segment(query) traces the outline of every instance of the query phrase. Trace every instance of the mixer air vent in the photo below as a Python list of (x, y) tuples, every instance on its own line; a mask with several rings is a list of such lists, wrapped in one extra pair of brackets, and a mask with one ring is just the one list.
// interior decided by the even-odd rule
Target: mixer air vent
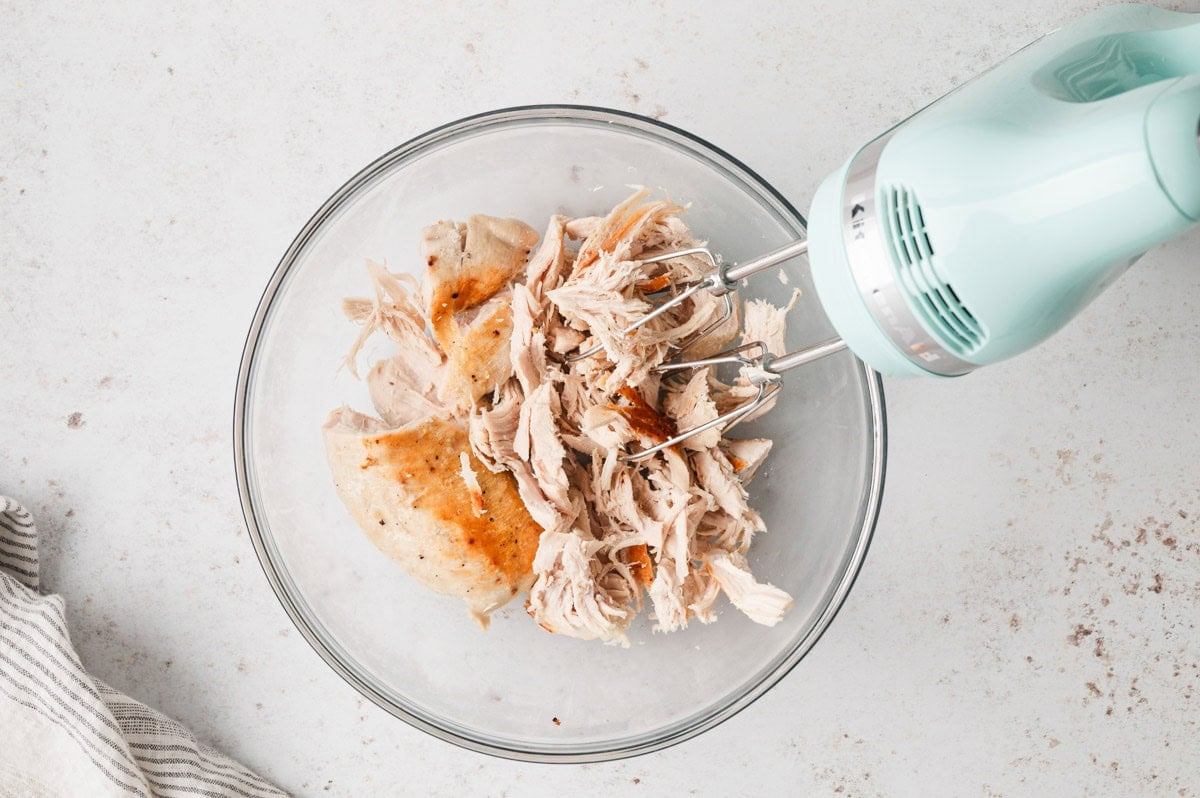
[(959, 355), (968, 355), (979, 350), (987, 340), (987, 333), (972, 313), (966, 308), (953, 288), (937, 269), (933, 246), (930, 240), (920, 206), (912, 191), (902, 187), (893, 187), (884, 191), (886, 237), (890, 244), (903, 290), (908, 294), (912, 307), (950, 350)]

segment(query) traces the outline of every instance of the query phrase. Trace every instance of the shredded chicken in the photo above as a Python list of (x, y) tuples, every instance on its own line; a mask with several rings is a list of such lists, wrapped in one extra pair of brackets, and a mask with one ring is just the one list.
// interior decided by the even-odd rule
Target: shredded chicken
[(471, 464), (470, 455), (465, 451), (460, 453), (460, 475), (466, 488), (474, 514), (478, 517), (485, 515), (487, 511), (482, 488)]
[(351, 374), (358, 377), (357, 356), (363, 344), (374, 332), (382, 330), (398, 345), (403, 355), (416, 371), (428, 373), (441, 365), (444, 359), (442, 354), (426, 333), (426, 321), (412, 294), (417, 288), (415, 279), (408, 275), (391, 273), (381, 264), (368, 260), (367, 266), (374, 291), (373, 299), (350, 298), (343, 301), (343, 310), (349, 319), (363, 327), (345, 359)]
[(785, 318), (786, 310), (774, 306), (762, 300), (749, 300), (744, 307), (743, 330), (743, 340), (747, 342), (752, 341), (760, 341), (764, 343), (768, 352), (774, 355), (782, 355), (787, 353), (785, 337), (786, 323)]
[[(634, 465), (620, 459), (628, 451), (652, 447), (685, 430), (703, 426), (760, 391), (754, 370), (746, 368), (727, 385), (709, 368), (661, 375), (654, 370), (697, 332), (709, 332), (689, 356), (707, 356), (736, 340), (761, 341), (773, 355), (785, 352), (785, 309), (753, 300), (727, 314), (725, 301), (703, 292), (629, 334), (624, 330), (654, 308), (653, 293), (703, 277), (712, 266), (695, 255), (647, 265), (652, 255), (698, 246), (681, 217), (684, 208), (640, 190), (603, 217), (552, 217), (536, 251), (537, 234), (520, 222), (473, 215), (465, 224), (442, 221), (424, 230), (421, 249), (428, 271), (422, 285), (369, 262), (375, 297), (344, 301), (346, 316), (363, 327), (346, 361), (353, 374), (362, 343), (375, 331), (385, 331), (399, 351), (373, 365), (366, 380), (380, 421), (339, 410), (339, 434), (377, 442), (381, 433), (429, 422), (464, 430), (467, 448), (457, 453), (460, 479), (443, 489), (458, 494), (473, 517), (494, 516), (488, 484), (513, 492), (540, 533), (532, 563), (527, 611), (545, 630), (580, 638), (627, 645), (626, 628), (648, 602), (661, 632), (714, 621), (720, 595), (756, 623), (775, 625), (792, 604), (786, 592), (752, 577), (745, 554), (764, 523), (750, 505), (746, 487), (772, 448), (767, 439), (726, 439), (717, 425)], [(476, 615), (484, 618), (501, 592), (489, 588), (485, 604), (468, 580), (434, 578), (423, 561), (421, 579), (449, 593), (458, 590)], [(511, 592), (514, 578), (497, 579), (485, 569), (479, 572)], [(376, 514), (350, 506), (365, 525), (376, 522)], [(567, 356), (598, 346), (598, 354), (580, 360)], [(394, 501), (404, 501), (402, 486), (394, 491)]]
[(757, 439), (724, 439), (722, 448), (734, 470), (744, 484), (748, 483), (756, 473), (759, 466), (764, 462), (772, 447), (772, 440), (759, 438)]
[(792, 605), (793, 600), (787, 593), (772, 585), (756, 582), (743, 557), (719, 551), (706, 557), (706, 563), (714, 579), (735, 606), (753, 620), (764, 625), (774, 626)]

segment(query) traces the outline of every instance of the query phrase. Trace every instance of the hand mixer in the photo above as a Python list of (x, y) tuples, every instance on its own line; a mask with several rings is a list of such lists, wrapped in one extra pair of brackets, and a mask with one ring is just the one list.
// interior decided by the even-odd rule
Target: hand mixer
[(741, 265), (717, 266), (719, 259), (704, 249), (658, 255), (653, 261), (703, 253), (716, 267), (708, 279), (686, 286), (629, 331), (703, 290), (726, 296), (742, 279), (807, 251), (819, 300), (840, 337), (778, 358), (752, 344), (710, 358), (664, 364), (664, 372), (731, 363), (747, 366), (759, 388), (757, 396), (709, 423), (625, 458), (636, 461), (711, 427), (736, 423), (772, 398), (784, 371), (847, 348), (880, 373), (892, 376), (958, 376), (1025, 351), (1054, 334), (1149, 249), (1200, 223), (1200, 16), (1124, 4), (1102, 9), (1030, 44), (996, 66), (928, 106), (865, 145), (818, 187), (809, 216), (809, 237)]

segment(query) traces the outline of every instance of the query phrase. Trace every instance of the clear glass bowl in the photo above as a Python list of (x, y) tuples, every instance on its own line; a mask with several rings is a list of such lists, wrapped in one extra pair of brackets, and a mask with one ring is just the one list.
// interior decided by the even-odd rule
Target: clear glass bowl
[[(596, 108), (545, 106), (497, 111), (455, 122), (402, 145), (365, 168), (326, 202), (297, 236), (269, 282), (248, 335), (236, 394), (235, 458), (246, 521), (265, 573), (296, 626), (331, 667), (367, 697), (412, 725), (467, 748), (525, 760), (581, 762), (612, 759), (662, 748), (711, 728), (763, 695), (808, 652), (839, 610), (862, 563), (878, 512), (885, 454), (884, 407), (878, 376), (845, 352), (787, 374), (783, 398), (771, 415), (738, 431), (773, 438), (775, 449), (749, 490), (770, 531), (756, 537), (749, 558), (756, 574), (793, 594), (795, 607), (774, 629), (756, 625), (724, 603), (717, 623), (669, 635), (653, 634), (647, 612), (632, 626), (628, 650), (548, 634), (530, 620), (518, 600), (496, 614), (490, 630), (481, 632), (459, 601), (424, 590), (377, 551), (348, 515), (334, 492), (323, 451), (320, 429), (329, 411), (343, 403), (369, 410), (366, 391), (339, 366), (356, 332), (339, 311), (343, 296), (369, 294), (364, 259), (384, 261), (393, 269), (419, 271), (418, 231), (430, 222), (478, 213), (518, 217), (540, 228), (552, 214), (601, 214), (630, 193), (629, 185), (647, 185), (689, 205), (687, 221), (726, 260), (752, 256), (805, 235), (804, 219), (761, 178), (723, 152), (678, 129), (641, 117)], [(787, 264), (788, 285), (775, 272), (757, 276), (740, 294), (783, 304), (798, 287), (804, 296), (790, 316), (789, 343), (795, 348), (832, 335), (812, 286), (806, 260)], [(386, 352), (384, 339), (366, 357)]]

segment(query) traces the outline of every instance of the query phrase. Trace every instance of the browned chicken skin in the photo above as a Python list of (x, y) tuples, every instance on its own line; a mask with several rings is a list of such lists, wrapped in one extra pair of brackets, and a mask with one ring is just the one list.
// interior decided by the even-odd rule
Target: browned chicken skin
[[(477, 617), (486, 618), (487, 613), (527, 590), (533, 579), (532, 563), (541, 529), (532, 519), (516, 491), (511, 475), (490, 473), (471, 455), (465, 428), (453, 421), (435, 418), (411, 423), (396, 429), (369, 429), (348, 409), (335, 410), (325, 430), (327, 453), (339, 495), (376, 546), (431, 590), (461, 597)], [(467, 457), (480, 493), (473, 495), (462, 477), (462, 458)], [(483, 512), (477, 512), (476, 495)]]

